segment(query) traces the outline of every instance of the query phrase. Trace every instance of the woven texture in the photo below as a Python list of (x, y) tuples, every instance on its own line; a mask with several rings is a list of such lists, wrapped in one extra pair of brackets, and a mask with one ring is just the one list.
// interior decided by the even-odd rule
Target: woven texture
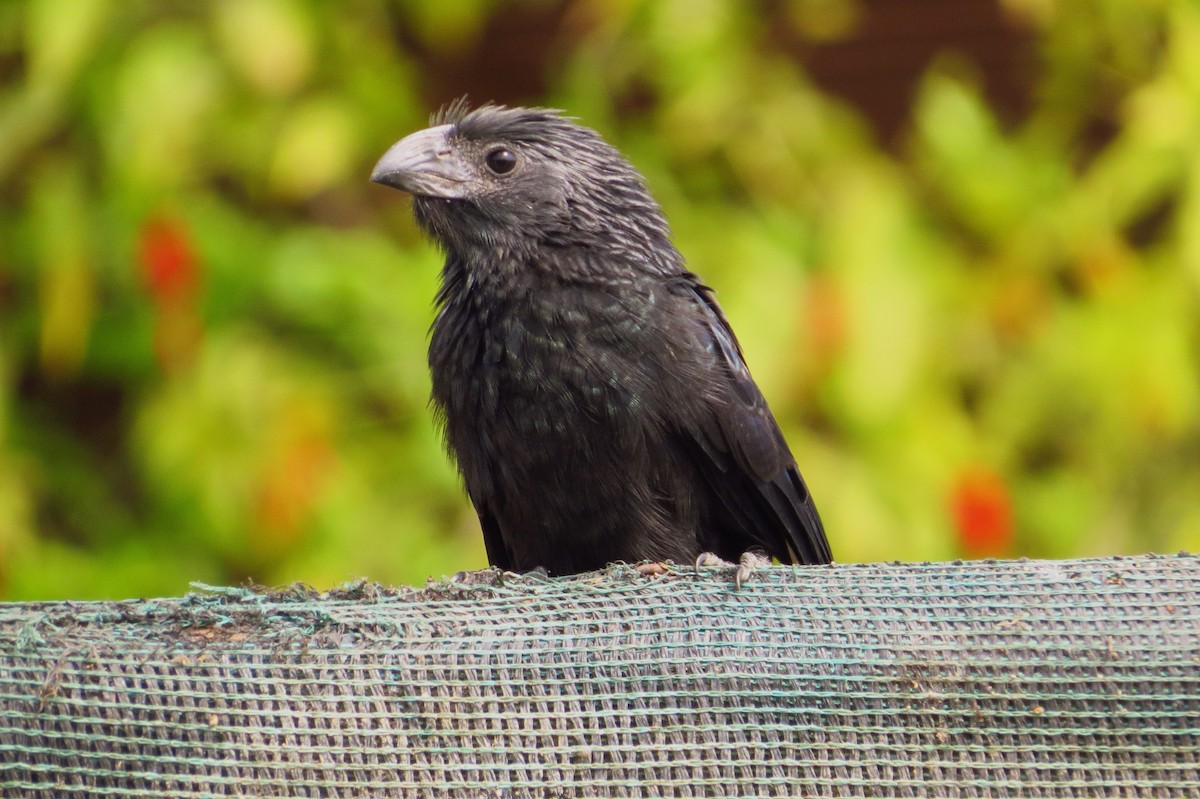
[(558, 581), (481, 572), (464, 581), (399, 592), (364, 583), (320, 595), (301, 589), (271, 593), (212, 588), (178, 600), (0, 605), (0, 796), (25, 799), (94, 796), (203, 797), (539, 797), (1196, 797), (1200, 792), (1200, 558), (1175, 556), (1074, 561), (768, 568), (738, 592), (725, 571), (643, 578), (627, 566)]

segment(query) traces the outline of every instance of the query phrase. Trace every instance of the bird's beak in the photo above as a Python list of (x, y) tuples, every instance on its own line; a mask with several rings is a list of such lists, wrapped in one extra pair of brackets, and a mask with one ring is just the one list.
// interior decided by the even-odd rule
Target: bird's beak
[(459, 199), (465, 197), (467, 183), (471, 176), (449, 142), (452, 125), (439, 125), (412, 134), (404, 138), (387, 150), (374, 167), (371, 177), (371, 181), (421, 196)]

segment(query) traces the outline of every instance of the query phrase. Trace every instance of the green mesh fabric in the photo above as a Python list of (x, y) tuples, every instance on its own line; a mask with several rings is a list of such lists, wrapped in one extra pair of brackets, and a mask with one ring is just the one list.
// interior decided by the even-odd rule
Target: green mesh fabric
[(1200, 557), (1180, 556), (1070, 561), (764, 568), (739, 592), (726, 571), (644, 578), (626, 566), (558, 581), (481, 572), (461, 582), (398, 591), (363, 583), (328, 593), (208, 589), (181, 599), (0, 605), (0, 796), (18, 799), (88, 797), (468, 797), (475, 799), (578, 797), (1197, 797), (1200, 788)]

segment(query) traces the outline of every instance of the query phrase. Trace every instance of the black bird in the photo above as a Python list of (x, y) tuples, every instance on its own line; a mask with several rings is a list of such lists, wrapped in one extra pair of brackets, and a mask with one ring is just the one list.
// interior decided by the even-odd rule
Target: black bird
[(597, 134), (550, 109), (486, 105), (470, 111), (461, 100), (433, 116), (430, 128), (411, 134), (390, 148), (374, 168), (371, 180), (411, 193), (417, 223), (446, 253), (429, 353), (435, 407), (481, 524), (490, 563), (505, 570), (569, 574), (604, 567), (608, 562), (742, 560), (738, 584), (766, 553), (784, 562), (827, 563), (832, 557), (815, 505), (780, 430), (743, 360), (738, 342), (709, 288), (690, 272), (670, 239), (667, 222), (640, 174)]

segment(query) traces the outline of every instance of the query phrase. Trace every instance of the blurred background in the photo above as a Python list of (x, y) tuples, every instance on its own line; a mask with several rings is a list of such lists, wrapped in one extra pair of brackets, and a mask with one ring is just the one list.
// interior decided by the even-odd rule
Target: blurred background
[(1200, 548), (1200, 6), (1191, 0), (621, 0), (412, 2), (34, 0), (0, 3), (0, 597), (10, 599), (179, 595), (192, 582), (334, 585), (359, 576), (410, 584), (486, 563), (477, 525), (428, 413), (425, 351), (440, 258), (415, 230), (406, 197), (366, 181), (376, 157), (452, 97), (561, 107), (602, 132), (645, 173), (692, 268), (714, 286), (811, 485), (839, 561), (1078, 556)]

